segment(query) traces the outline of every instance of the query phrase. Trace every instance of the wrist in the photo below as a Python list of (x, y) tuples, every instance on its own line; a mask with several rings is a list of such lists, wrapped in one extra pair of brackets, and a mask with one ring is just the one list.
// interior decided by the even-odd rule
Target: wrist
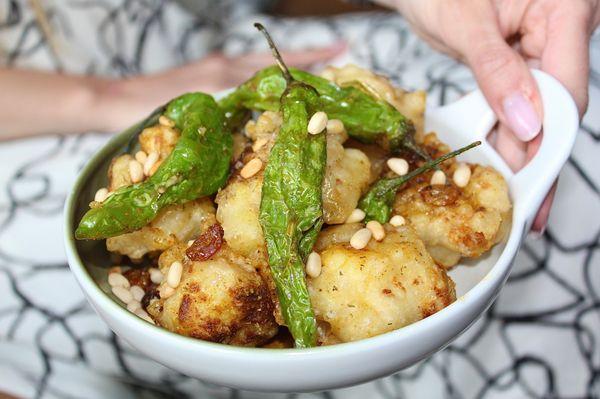
[(123, 113), (127, 108), (123, 106), (124, 97), (127, 90), (128, 80), (124, 79), (120, 80), (104, 79), (93, 79), (90, 83), (91, 89), (93, 93), (93, 105), (89, 112), (89, 124), (91, 130), (106, 132), (115, 132), (122, 128)]

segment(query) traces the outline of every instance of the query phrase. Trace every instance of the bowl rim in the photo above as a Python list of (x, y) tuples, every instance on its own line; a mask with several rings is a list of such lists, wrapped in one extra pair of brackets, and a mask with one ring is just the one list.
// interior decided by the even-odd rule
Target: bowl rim
[[(135, 325), (138, 330), (143, 329), (160, 340), (169, 340), (176, 345), (192, 346), (197, 350), (204, 350), (227, 356), (252, 356), (253, 360), (279, 360), (309, 357), (313, 359), (355, 353), (403, 339), (403, 337), (420, 333), (452, 321), (465, 307), (475, 306), (480, 303), (480, 298), (486, 298), (486, 308), (491, 304), (500, 287), (508, 275), (526, 230), (527, 223), (520, 212), (513, 211), (512, 225), (504, 247), (497, 260), (488, 273), (467, 292), (449, 305), (430, 316), (398, 329), (372, 337), (333, 345), (308, 348), (263, 348), (232, 346), (184, 336), (144, 321), (118, 304), (103, 291), (89, 273), (77, 251), (74, 235), (75, 202), (86, 182), (98, 166), (121, 144), (129, 140), (129, 132), (123, 132), (114, 136), (97, 152), (93, 155), (80, 172), (65, 202), (64, 209), (64, 242), (69, 265), (84, 293), (93, 303), (111, 313), (123, 323)], [(512, 181), (508, 181), (510, 191)]]

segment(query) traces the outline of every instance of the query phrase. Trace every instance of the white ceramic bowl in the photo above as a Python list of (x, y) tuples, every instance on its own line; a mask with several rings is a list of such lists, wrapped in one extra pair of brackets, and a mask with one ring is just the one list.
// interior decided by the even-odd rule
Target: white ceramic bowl
[[(544, 137), (537, 156), (522, 170), (514, 175), (487, 142), (464, 155), (463, 159), (495, 166), (507, 179), (514, 204), (512, 229), (506, 243), (497, 245), (488, 255), (466, 266), (458, 266), (450, 273), (457, 286), (458, 300), (434, 315), (401, 329), (365, 340), (331, 346), (306, 349), (268, 349), (232, 347), (184, 337), (152, 325), (134, 316), (114, 300), (106, 283), (106, 269), (101, 267), (108, 263), (102, 243), (75, 242), (73, 235), (76, 224), (105, 174), (110, 159), (129, 141), (130, 137), (116, 136), (94, 156), (82, 171), (65, 206), (65, 245), (70, 266), (91, 305), (117, 334), (148, 357), (187, 375), (221, 385), (251, 390), (270, 391), (310, 391), (349, 386), (394, 373), (419, 361), (446, 346), (473, 323), (490, 305), (505, 282), (516, 254), (538, 208), (571, 151), (578, 128), (578, 112), (569, 94), (555, 79), (539, 71), (533, 71), (542, 95), (544, 111)], [(447, 106), (426, 111), (426, 128), (437, 132), (442, 140), (454, 148), (485, 137), (496, 122), (495, 117), (480, 92), (476, 91)]]

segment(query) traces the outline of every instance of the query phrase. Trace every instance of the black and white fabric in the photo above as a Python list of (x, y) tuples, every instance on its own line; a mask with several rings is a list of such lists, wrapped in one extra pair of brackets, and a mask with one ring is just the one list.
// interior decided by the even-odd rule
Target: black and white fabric
[[(584, 119), (574, 152), (561, 175), (556, 201), (545, 236), (526, 241), (515, 263), (513, 273), (495, 304), (480, 320), (447, 349), (399, 374), (356, 387), (314, 394), (286, 395), (250, 393), (209, 385), (166, 368), (142, 356), (113, 334), (88, 305), (66, 264), (61, 233), (63, 202), (81, 166), (110, 137), (86, 132), (72, 137), (54, 136), (0, 143), (0, 390), (24, 397), (51, 398), (133, 398), (137, 397), (246, 398), (564, 398), (600, 397), (600, 167), (600, 38), (597, 34), (592, 45), (592, 72), (590, 84), (590, 109)], [(43, 2), (55, 34), (56, 47), (53, 51), (39, 28), (28, 1), (6, 0), (0, 3), (0, 54), (2, 65), (93, 74), (117, 77), (160, 70), (197, 58), (216, 48), (231, 54), (265, 48), (250, 22), (261, 19), (286, 48), (299, 49), (345, 39), (351, 50), (339, 63), (350, 61), (392, 77), (399, 84), (409, 88), (426, 88), (431, 106), (452, 101), (475, 87), (467, 68), (431, 50), (412, 33), (401, 18), (393, 14), (358, 14), (325, 19), (272, 19), (261, 16), (235, 15), (235, 23), (222, 23), (224, 17), (210, 13), (215, 2), (203, 13), (190, 14), (174, 2), (155, 0), (48, 0)]]

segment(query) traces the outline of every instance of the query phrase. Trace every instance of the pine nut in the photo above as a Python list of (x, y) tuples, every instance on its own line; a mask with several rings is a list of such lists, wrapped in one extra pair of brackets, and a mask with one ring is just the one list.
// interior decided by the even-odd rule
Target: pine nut
[(134, 312), (135, 315), (148, 322), (152, 324), (155, 324), (154, 320), (153, 320), (145, 310), (140, 308)]
[(95, 194), (94, 201), (101, 203), (105, 201), (108, 197), (108, 193), (109, 193), (107, 188), (100, 188)]
[(174, 121), (173, 121), (164, 115), (161, 115), (158, 120), (159, 124), (163, 126), (170, 127), (174, 127), (175, 125)]
[(254, 139), (256, 135), (256, 122), (253, 120), (249, 120), (246, 124), (244, 128), (244, 132), (245, 136), (251, 139)]
[(258, 158), (255, 158), (251, 160), (241, 169), (240, 174), (244, 179), (248, 179), (256, 174), (261, 170), (263, 165), (262, 161)]
[(439, 170), (438, 170), (433, 173), (430, 183), (432, 185), (445, 185), (446, 183), (446, 176), (443, 171)]
[(405, 218), (403, 216), (399, 215), (396, 215), (392, 217), (389, 222), (392, 226), (397, 227), (399, 227), (405, 224), (406, 222)]
[(108, 282), (111, 287), (123, 287), (129, 289), (130, 285), (128, 279), (121, 274), (116, 272), (114, 273), (109, 273), (108, 278)]
[(346, 220), (345, 223), (354, 223), (362, 221), (365, 217), (366, 215), (364, 211), (358, 208), (355, 208)]
[(332, 134), (340, 134), (344, 132), (345, 130), (344, 126), (342, 121), (338, 119), (332, 119), (327, 121), (326, 127), (327, 133)]
[(308, 123), (308, 128), (307, 126), (308, 133), (315, 135), (321, 133), (326, 127), (328, 121), (327, 114), (321, 111), (317, 111), (311, 118)]
[(115, 296), (121, 301), (126, 304), (132, 301), (133, 299), (132, 295), (128, 289), (122, 286), (114, 286), (116, 287), (112, 287), (112, 291)]
[(359, 250), (365, 248), (370, 240), (372, 235), (372, 231), (367, 228), (363, 228), (359, 230), (351, 237), (350, 244), (352, 247)]
[(371, 232), (373, 237), (376, 241), (380, 241), (384, 239), (386, 234), (384, 229), (382, 225), (378, 221), (374, 220), (367, 222), (366, 226)]
[(147, 159), (147, 155), (146, 152), (142, 151), (138, 151), (135, 155), (135, 159), (142, 164), (144, 164)]
[(135, 285), (130, 288), (130, 291), (134, 299), (135, 300), (139, 302), (141, 302), (141, 301), (145, 294), (145, 292), (142, 287), (138, 286), (139, 285)]
[(183, 266), (181, 262), (176, 261), (171, 264), (171, 265), (167, 274), (167, 284), (173, 288), (175, 288), (179, 285), (182, 275), (183, 270)]
[(400, 176), (406, 175), (408, 173), (409, 169), (409, 165), (408, 163), (405, 159), (401, 158), (391, 158), (387, 160), (387, 164), (390, 169), (396, 174)]
[(159, 158), (159, 154), (157, 152), (153, 151), (148, 155), (146, 160), (143, 164), (143, 169), (144, 173), (146, 176), (150, 176), (152, 168), (155, 165)]
[(151, 282), (155, 284), (159, 284), (163, 281), (164, 277), (163, 273), (157, 268), (150, 268), (149, 270)]
[(313, 278), (317, 278), (321, 274), (322, 266), (321, 256), (315, 252), (311, 252), (308, 257), (306, 265), (306, 272), (309, 277)]
[(464, 163), (460, 163), (453, 173), (453, 181), (457, 186), (462, 188), (467, 186), (470, 180), (471, 176), (471, 171), (470, 166)]
[(138, 309), (141, 309), (141, 303), (135, 300), (131, 300), (127, 305), (127, 310), (133, 313)]
[(268, 143), (268, 139), (264, 137), (260, 137), (253, 143), (252, 148), (252, 149), (255, 153), (256, 152), (266, 145)]
[(166, 299), (173, 295), (175, 291), (174, 288), (166, 284), (164, 286), (163, 284), (159, 290), (159, 292), (160, 298), (165, 299)]
[[(122, 268), (119, 266), (114, 266), (108, 269), (108, 274), (115, 273), (121, 274), (122, 272)], [(115, 253), (111, 253), (111, 259), (113, 255), (115, 255), (122, 256)], [(116, 263), (121, 261), (120, 260), (116, 260), (115, 264)]]
[(129, 172), (131, 180), (133, 183), (137, 183), (142, 181), (144, 177), (144, 175), (143, 168), (141, 163), (135, 160), (131, 160), (129, 163)]

